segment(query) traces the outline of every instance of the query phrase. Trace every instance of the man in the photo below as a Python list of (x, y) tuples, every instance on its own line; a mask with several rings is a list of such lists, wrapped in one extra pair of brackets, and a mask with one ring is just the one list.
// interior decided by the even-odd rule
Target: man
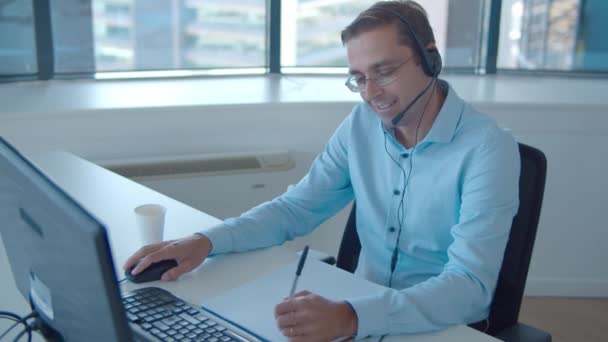
[(362, 247), (356, 274), (387, 287), (383, 293), (336, 302), (305, 291), (276, 305), (275, 312), (278, 328), (292, 341), (328, 341), (343, 336), (365, 337), (371, 335), (418, 333), (481, 320), (487, 317), (511, 223), (518, 206), (519, 155), (516, 143), (510, 135), (497, 127), (494, 121), (467, 105), (445, 81), (437, 79), (439, 68), (433, 33), (424, 10), (414, 1), (392, 1), (377, 3), (359, 15), (341, 34), (347, 52), (350, 76), (346, 86), (360, 94), (365, 103), (357, 105), (336, 131), (305, 177), (284, 194), (218, 226), (189, 238), (144, 247), (127, 261), (125, 268), (144, 257), (134, 273), (161, 259), (176, 259), (179, 265), (163, 274), (163, 280), (172, 280), (195, 268), (209, 255), (271, 246), (307, 234), (354, 199), (357, 203), (357, 227)]

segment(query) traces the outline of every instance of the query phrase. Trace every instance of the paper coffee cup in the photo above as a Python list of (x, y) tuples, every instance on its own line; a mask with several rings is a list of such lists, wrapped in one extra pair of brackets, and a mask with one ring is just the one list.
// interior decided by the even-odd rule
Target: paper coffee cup
[(156, 204), (145, 204), (139, 206), (134, 209), (136, 220), (137, 229), (138, 229), (142, 244), (147, 245), (158, 243), (163, 241), (163, 234), (166, 209), (164, 206)]

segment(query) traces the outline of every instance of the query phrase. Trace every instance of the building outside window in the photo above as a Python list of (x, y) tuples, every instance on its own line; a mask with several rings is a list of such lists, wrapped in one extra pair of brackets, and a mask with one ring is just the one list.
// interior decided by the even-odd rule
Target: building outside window
[[(36, 51), (34, 2), (30, 0), (0, 0), (0, 77), (15, 75), (34, 75), (40, 70), (37, 61), (41, 54), (53, 55), (55, 75), (91, 75), (98, 72), (161, 70), (229, 69), (258, 68), (268, 70), (270, 57), (277, 55), (269, 52), (270, 0), (75, 0), (49, 1), (53, 51)], [(499, 70), (578, 72), (608, 72), (608, 0), (502, 0), (497, 66)], [(346, 54), (340, 40), (340, 31), (376, 0), (281, 0), (280, 64), (284, 71), (312, 72), (314, 68), (343, 68), (347, 66)], [(418, 0), (427, 10), (444, 64), (444, 71), (483, 72), (485, 68), (489, 28), (499, 21), (489, 15), (492, 0)]]

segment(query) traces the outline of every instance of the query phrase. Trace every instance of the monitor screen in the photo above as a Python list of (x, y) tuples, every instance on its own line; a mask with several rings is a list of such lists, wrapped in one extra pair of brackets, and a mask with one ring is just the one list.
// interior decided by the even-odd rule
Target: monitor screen
[(13, 147), (0, 137), (0, 232), (17, 287), (39, 315), (44, 324), (66, 341), (132, 341), (131, 334), (121, 300), (106, 233), (104, 226), (54, 183)]

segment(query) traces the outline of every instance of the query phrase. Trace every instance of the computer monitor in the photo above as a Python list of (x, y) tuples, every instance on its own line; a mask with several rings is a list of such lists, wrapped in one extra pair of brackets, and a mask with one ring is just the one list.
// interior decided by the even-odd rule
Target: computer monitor
[(104, 226), (0, 136), (0, 232), (18, 289), (38, 314), (49, 335), (53, 340), (78, 341), (132, 341), (132, 332), (128, 325), (122, 302), (106, 233)]

